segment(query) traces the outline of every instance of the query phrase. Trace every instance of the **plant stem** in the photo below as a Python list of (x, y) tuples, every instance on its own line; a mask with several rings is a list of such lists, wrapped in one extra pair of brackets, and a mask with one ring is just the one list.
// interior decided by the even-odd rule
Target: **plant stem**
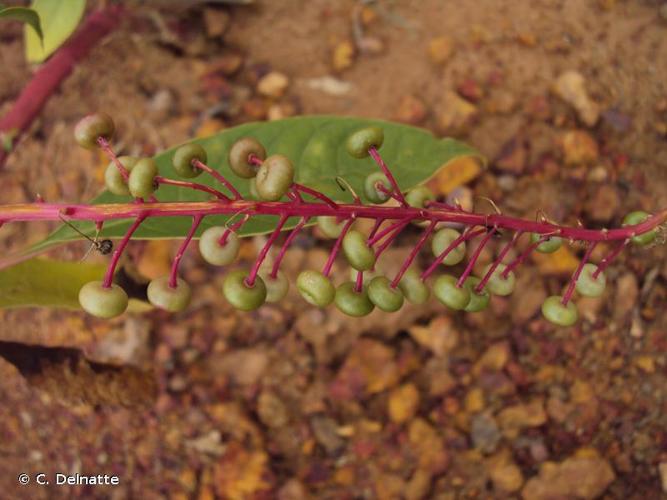
[(173, 262), (168, 286), (175, 289), (177, 285), (178, 269), (180, 262), (186, 250), (202, 220), (203, 220), (203, 216), (198, 215), (193, 218), (193, 222), (183, 242), (179, 248)]
[(571, 278), (567, 289), (563, 296), (562, 300), (561, 302), (563, 306), (567, 305), (573, 293), (578, 279), (582, 271), (584, 266), (590, 258), (593, 250), (597, 244), (597, 242), (591, 242), (588, 246), (584, 256), (581, 260), (575, 272)]
[(401, 279), (427, 240), (434, 230), (437, 224), (437, 221), (432, 221), (426, 229), (425, 229), (420, 238), (408, 257), (403, 263), (400, 270), (394, 278), (390, 285), (391, 288), (395, 289), (399, 284)]
[(324, 276), (329, 277), (333, 264), (341, 246), (344, 238), (354, 221), (353, 216), (351, 218), (347, 220), (341, 231), (341, 232), (334, 245), (326, 262), (322, 272)]
[(103, 282), (103, 288), (110, 288), (111, 286), (115, 270), (122, 253), (130, 240), (132, 235), (148, 215), (142, 214), (137, 217), (115, 249), (105, 275)]
[(240, 200), (244, 198), (243, 197), (230, 181), (217, 171), (208, 166), (197, 159), (194, 159), (192, 163), (194, 167), (195, 167), (205, 172), (213, 177), (225, 186), (232, 194), (236, 200)]
[(400, 203), (403, 207), (407, 207), (408, 205), (402, 193), (398, 184), (390, 170), (374, 146), (369, 147), (369, 153), (370, 155), (385, 175), (389, 181), (392, 185), (395, 193)]
[(308, 221), (309, 220), (307, 217), (303, 217), (299, 223), (292, 230), (286, 239), (277, 256), (274, 262), (270, 277), (274, 279), (278, 277), (277, 276), (281, 262), (286, 254), (287, 250), (295, 238)]
[(248, 287), (253, 287), (261, 265), (271, 247), (279, 235), (288, 218), (286, 215), (282, 215), (275, 229), (260, 252), (245, 282)]
[(485, 275), (475, 288), (475, 292), (479, 294), (481, 293), (494, 272), (497, 268), (502, 262), (507, 254), (514, 246), (519, 238), (523, 233), (523, 231), (518, 231), (514, 233), (512, 238), (505, 246), (501, 251), (495, 261), (494, 261)]
[(431, 275), (442, 261), (457, 247), (462, 243), (470, 239), (475, 236), (485, 233), (486, 229), (473, 230), (469, 228), (450, 244), (433, 262), (421, 275), (421, 280), (424, 281)]
[(459, 278), (456, 284), (458, 288), (462, 287), (464, 282), (469, 275), (472, 271), (475, 264), (478, 259), (481, 252), (489, 240), (495, 233), (495, 229), (491, 229), (482, 240), (479, 244), (475, 250), (466, 267), (464, 271)]
[(226, 201), (232, 201), (228, 197), (219, 191), (215, 189), (208, 186), (202, 184), (185, 181), (176, 180), (167, 178), (160, 176), (156, 176), (154, 181), (158, 184), (162, 184), (175, 186), (187, 188), (204, 192), (211, 194), (217, 197), (218, 199)]

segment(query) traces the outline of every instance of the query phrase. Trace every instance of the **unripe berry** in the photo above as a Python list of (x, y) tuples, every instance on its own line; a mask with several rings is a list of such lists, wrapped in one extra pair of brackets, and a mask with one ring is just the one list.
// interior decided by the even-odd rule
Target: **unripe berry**
[(355, 291), (355, 283), (350, 281), (342, 284), (336, 289), (335, 296), (335, 304), (340, 311), (350, 316), (357, 317), (367, 316), (374, 309), (374, 305), (369, 298), (367, 288), (364, 286), (360, 292)]
[(350, 230), (343, 239), (342, 244), (343, 251), (348, 261), (353, 268), (359, 271), (364, 271), (372, 269), (375, 263), (375, 254), (372, 248), (367, 245), (366, 237), (358, 231), (354, 230)]
[(352, 157), (360, 159), (369, 156), (369, 150), (372, 146), (378, 149), (382, 146), (384, 138), (383, 130), (379, 127), (375, 126), (371, 126), (359, 130), (350, 135), (346, 143), (346, 147), (347, 151)]
[(241, 178), (251, 178), (257, 175), (258, 167), (249, 163), (249, 158), (251, 154), (263, 161), (266, 157), (266, 150), (256, 139), (248, 137), (243, 137), (234, 142), (229, 151), (228, 158), (229, 165), (232, 171)]
[(372, 303), (380, 309), (386, 312), (393, 312), (397, 311), (402, 307), (404, 300), (403, 294), (399, 288), (391, 288), (389, 279), (383, 276), (377, 276), (371, 280), (368, 286), (368, 296)]
[(108, 288), (104, 287), (102, 281), (92, 281), (84, 285), (79, 292), (79, 300), (80, 304), (85, 311), (94, 316), (101, 318), (112, 318), (120, 315), (127, 309), (128, 301), (128, 297), (126, 293), (120, 286), (113, 284)]
[(220, 240), (228, 229), (220, 225), (206, 229), (202, 234), (199, 241), (199, 249), (202, 256), (208, 263), (221, 266), (230, 264), (234, 261), (238, 254), (240, 246), (239, 236), (233, 232), (229, 233), (224, 244), (220, 244)]
[[(114, 161), (110, 162), (105, 171), (105, 184), (107, 188), (111, 193), (122, 196), (128, 196), (130, 193), (127, 183)], [(125, 168), (129, 173), (133, 168), (139, 159), (135, 157), (122, 156), (117, 159)]]
[(437, 278), (433, 286), (433, 292), (437, 299), (445, 305), (454, 310), (462, 310), (466, 308), (470, 301), (470, 296), (471, 296), (469, 288), (464, 286), (460, 287), (457, 286), (457, 280), (454, 276), (448, 275), (442, 275)]
[[(550, 236), (549, 238), (535, 248), (539, 253), (552, 253), (558, 250), (562, 245), (562, 238), (554, 236)], [(537, 243), (542, 237), (542, 235), (535, 233), (531, 233), (531, 243)]]
[(191, 289), (187, 282), (177, 277), (176, 287), (173, 288), (169, 286), (169, 275), (154, 279), (148, 284), (147, 295), (149, 302), (155, 306), (170, 312), (179, 312), (184, 310), (189, 305), (191, 298)]
[(248, 180), (250, 198), (256, 200), (260, 200), (262, 199), (257, 189), (256, 181), (256, 177), (254, 177)]
[(184, 178), (192, 178), (196, 177), (202, 173), (202, 169), (196, 168), (193, 164), (193, 160), (199, 160), (200, 162), (205, 164), (207, 160), (207, 153), (201, 145), (194, 143), (190, 143), (179, 147), (175, 152), (172, 160), (172, 164), (177, 174)]
[(329, 278), (325, 276), (320, 272), (312, 270), (307, 270), (302, 272), (298, 275), (296, 283), (297, 288), (304, 299), (312, 305), (319, 307), (325, 307), (333, 302), (335, 295), (335, 289)]
[(246, 271), (242, 270), (237, 270), (229, 273), (225, 278), (223, 285), (223, 293), (228, 302), (237, 309), (244, 311), (251, 311), (257, 309), (265, 302), (267, 295), (267, 290), (264, 282), (261, 277), (257, 276), (252, 287), (245, 282), (248, 275)]
[(408, 301), (414, 304), (420, 305), (425, 303), (428, 299), (430, 295), (430, 291), (425, 283), (421, 280), (419, 271), (413, 268), (409, 268), (403, 275), (399, 283), (399, 287)]
[(337, 217), (333, 216), (319, 216), (317, 219), (317, 223), (320, 230), (326, 237), (330, 238), (335, 239), (339, 237), (341, 233), (345, 223), (345, 221), (338, 222)]
[[(493, 272), (485, 287), (486, 290), (495, 295), (504, 296), (510, 295), (513, 291), (515, 286), (516, 280), (514, 272), (510, 271), (505, 279), (502, 275), (507, 267), (505, 264), (499, 264)], [(486, 275), (492, 265), (490, 264), (485, 267), (482, 275)]]
[(367, 176), (364, 183), (364, 192), (367, 199), (371, 202), (377, 204), (381, 204), (387, 201), (391, 196), (386, 192), (378, 189), (377, 185), (382, 185), (386, 191), (391, 192), (393, 187), (383, 172), (374, 172)]
[[(459, 232), (451, 228), (444, 228), (437, 231), (433, 237), (431, 244), (433, 254), (437, 257), (449, 247), (455, 240), (461, 236)], [(448, 255), (443, 259), (442, 264), (450, 266), (458, 264), (465, 258), (466, 252), (466, 247), (465, 242), (460, 242), (454, 249), (450, 251)]]
[(588, 297), (598, 297), (602, 295), (606, 286), (606, 278), (603, 272), (600, 272), (594, 279), (593, 275), (597, 271), (598, 266), (588, 263), (583, 266), (582, 271), (576, 283), (575, 288), (580, 295)]
[(541, 309), (544, 316), (551, 323), (564, 327), (573, 325), (578, 320), (578, 312), (576, 306), (571, 301), (566, 305), (562, 305), (562, 296), (549, 296), (544, 302)]
[(264, 160), (257, 173), (255, 181), (257, 192), (261, 199), (268, 201), (277, 201), (285, 195), (293, 183), (294, 177), (294, 169), (290, 160), (285, 156), (276, 154), (270, 156)]
[(487, 308), (490, 300), (490, 294), (487, 290), (483, 290), (479, 293), (474, 290), (481, 280), (478, 278), (470, 275), (464, 282), (464, 287), (468, 288), (470, 292), (470, 299), (468, 305), (463, 309), (467, 312), (478, 312)]
[[(641, 211), (635, 211), (627, 215), (623, 220), (622, 226), (633, 225), (642, 223), (649, 217), (648, 213)], [(644, 246), (653, 242), (657, 236), (657, 231), (654, 229), (640, 235), (634, 236), (631, 239), (632, 242), (640, 246)]]
[(270, 268), (267, 270), (261, 269), (259, 275), (263, 280), (267, 290), (266, 302), (271, 303), (279, 302), (281, 300), (285, 297), (289, 289), (289, 281), (282, 271), (279, 270), (275, 278), (271, 276)]
[(137, 161), (129, 175), (128, 186), (131, 195), (138, 198), (141, 198), (149, 196), (155, 191), (156, 187), (155, 178), (158, 174), (158, 167), (154, 160), (150, 158), (142, 158)]
[(75, 139), (80, 146), (89, 149), (93, 149), (98, 146), (97, 140), (100, 136), (110, 141), (113, 136), (115, 129), (114, 123), (110, 116), (105, 113), (100, 112), (92, 114), (86, 116), (79, 121), (75, 127), (74, 133)]
[(434, 201), (436, 198), (435, 194), (426, 186), (418, 186), (408, 191), (405, 197), (408, 204), (413, 207), (420, 208), (424, 208), (427, 201)]

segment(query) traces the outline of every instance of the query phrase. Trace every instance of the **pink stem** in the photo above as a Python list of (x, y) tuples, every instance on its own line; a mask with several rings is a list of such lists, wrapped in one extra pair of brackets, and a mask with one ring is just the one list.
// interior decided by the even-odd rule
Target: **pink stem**
[(293, 185), (297, 190), (319, 199), (327, 204), (333, 208), (337, 210), (338, 204), (325, 195), (319, 192), (308, 187), (297, 183), (293, 183)]
[(353, 216), (347, 220), (341, 231), (341, 232), (334, 245), (322, 272), (324, 276), (329, 277), (333, 264), (342, 244), (343, 239), (349, 230), (354, 221)]
[(208, 186), (202, 184), (185, 181), (176, 180), (167, 178), (160, 176), (155, 176), (155, 183), (160, 184), (170, 185), (187, 188), (204, 192), (211, 194), (215, 196), (220, 200), (231, 201), (227, 196), (215, 189)]
[(103, 38), (116, 28), (120, 21), (124, 8), (118, 4), (95, 11), (88, 16), (77, 31), (35, 72), (30, 81), (23, 89), (11, 108), (0, 120), (0, 134), (7, 133), (13, 135), (11, 143), (12, 147), (9, 151), (0, 148), (0, 169), (20, 137), (39, 114), (46, 103), (79, 62), (85, 58), (91, 49), (97, 45)]
[(403, 227), (407, 221), (408, 224), (413, 219), (402, 219), (390, 225), (384, 229), (369, 237), (367, 243), (369, 247), (374, 245), (383, 238), (398, 228)]
[(276, 278), (279, 270), (280, 265), (288, 249), (292, 242), (298, 234), (308, 221), (308, 217), (304, 217), (292, 230), (286, 239), (277, 256), (274, 262), (270, 277), (274, 279)]
[(255, 166), (261, 166), (263, 162), (260, 158), (255, 155), (251, 153), (248, 158), (248, 164)]
[(475, 250), (468, 263), (464, 271), (459, 278), (456, 284), (457, 288), (462, 288), (463, 284), (472, 271), (474, 266), (480, 255), (483, 249), (489, 240), (496, 232), (495, 228), (492, 228), (482, 240), (479, 244)]
[(433, 273), (444, 259), (459, 245), (475, 236), (485, 233), (487, 229), (481, 229), (473, 231), (472, 228), (469, 228), (451, 243), (433, 262), (421, 275), (421, 280), (424, 281)]
[(410, 224), (410, 220), (403, 223), (403, 224), (396, 228), (394, 232), (390, 235), (387, 238), (376, 250), (375, 255), (377, 261), (380, 256), (393, 242), (408, 224)]
[(530, 254), (539, 246), (543, 243), (549, 240), (549, 238), (554, 234), (543, 234), (538, 240), (530, 244), (522, 254), (521, 254), (510, 263), (501, 274), (502, 279), (506, 279), (513, 270), (523, 263)]
[(385, 220), (380, 218), (375, 221), (375, 222), (373, 227), (368, 237), (369, 240), (373, 238), (377, 232), (384, 221)]
[(103, 288), (110, 288), (111, 286), (115, 270), (122, 253), (130, 240), (132, 235), (138, 228), (143, 221), (143, 220), (147, 218), (147, 214), (142, 214), (137, 217), (115, 249), (103, 281)]
[(500, 253), (478, 285), (476, 286), (475, 291), (477, 294), (481, 293), (491, 277), (494, 272), (501, 263), (507, 254), (516, 243), (517, 239), (524, 233), (521, 231), (517, 231), (513, 236), (510, 242), (507, 243)]
[(197, 159), (194, 159), (192, 163), (194, 167), (195, 167), (207, 173), (213, 177), (225, 186), (233, 195), (235, 200), (239, 200), (243, 199), (243, 198), (239, 191), (234, 187), (232, 183), (221, 174), (217, 171), (208, 166)]
[(408, 205), (402, 193), (398, 184), (387, 166), (375, 147), (371, 146), (369, 149), (369, 153), (370, 155), (383, 172), (391, 184), (400, 202), (403, 207), (407, 207)]
[(198, 215), (193, 218), (193, 222), (190, 229), (178, 250), (173, 262), (170, 277), (168, 284), (170, 288), (176, 288), (177, 286), (178, 267), (182, 258), (198, 227), (203, 219), (203, 216)]
[(629, 243), (631, 238), (627, 238), (617, 246), (617, 248), (611, 253), (605, 257), (603, 259), (600, 263), (597, 268), (592, 275), (592, 278), (597, 279), (600, 273), (604, 271), (611, 263), (622, 251)]
[(220, 246), (226, 245), (228, 238), (231, 233), (236, 231), (242, 227), (249, 218), (249, 214), (245, 214), (243, 218), (236, 222), (231, 226), (226, 228), (226, 229), (222, 236), (220, 237), (219, 242)]
[(376, 189), (391, 198), (397, 201), (401, 202), (401, 200), (399, 196), (395, 194), (396, 193), (392, 190), (387, 189), (382, 182), (377, 182), (375, 186)]
[(436, 227), (437, 222), (432, 220), (428, 227), (423, 232), (419, 240), (407, 258), (402, 265), (399, 271), (392, 281), (390, 287), (394, 289), (398, 286), (402, 277), (416, 257), (423, 246)]
[(263, 262), (268, 252), (280, 233), (282, 228), (289, 217), (282, 215), (275, 229), (260, 252), (248, 276), (245, 281), (246, 285), (250, 287), (254, 286), (255, 281), (261, 265)]
[(109, 158), (115, 165), (118, 170), (125, 181), (127, 182), (129, 177), (129, 173), (125, 166), (120, 162), (117, 156), (112, 149), (108, 141), (103, 137), (98, 137), (97, 142), (99, 146), (105, 153)]
[(354, 291), (358, 293), (361, 293), (363, 289), (363, 275), (364, 275), (363, 271), (357, 271), (357, 274), (355, 282)]
[(447, 203), (439, 202), (431, 200), (427, 200), (424, 204), (426, 208), (441, 208), (446, 210), (450, 210), (462, 212), (467, 213), (459, 206), (455, 206)]
[(577, 282), (579, 278), (584, 266), (590, 258), (591, 254), (593, 250), (597, 244), (597, 242), (591, 242), (588, 247), (575, 272), (571, 278), (567, 289), (561, 301), (562, 305), (567, 305), (574, 291)]

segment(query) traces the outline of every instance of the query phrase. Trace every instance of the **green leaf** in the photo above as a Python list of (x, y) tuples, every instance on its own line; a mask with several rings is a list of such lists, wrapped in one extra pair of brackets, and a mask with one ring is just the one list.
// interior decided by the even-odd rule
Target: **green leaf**
[(13, 20), (17, 20), (22, 22), (29, 26), (34, 30), (33, 35), (37, 37), (40, 42), (43, 38), (43, 34), (39, 14), (33, 9), (21, 7), (2, 7), (0, 4), (0, 18), (5, 18)]
[(82, 18), (86, 4), (85, 0), (33, 0), (32, 7), (37, 13), (41, 21), (41, 28), (43, 32), (43, 37), (39, 37), (31, 30), (25, 29), (26, 57), (29, 62), (36, 63), (42, 62), (58, 48), (74, 31)]
[[(217, 169), (232, 182), (245, 197), (249, 192), (249, 180), (236, 177), (227, 165), (227, 153), (233, 141), (244, 136), (256, 137), (265, 147), (268, 154), (281, 153), (293, 160), (296, 171), (296, 181), (318, 190), (337, 201), (352, 202), (351, 193), (343, 192), (335, 181), (336, 175), (345, 178), (356, 192), (362, 196), (365, 176), (379, 169), (371, 158), (360, 160), (350, 157), (345, 150), (346, 139), (353, 131), (371, 124), (383, 127), (385, 139), (380, 151), (402, 189), (406, 190), (424, 182), (455, 158), (471, 155), (483, 161), (480, 154), (471, 147), (452, 139), (438, 139), (425, 130), (405, 125), (375, 120), (326, 116), (306, 116), (268, 122), (251, 123), (228, 129), (214, 136), (193, 141), (203, 146), (208, 154), (208, 165)], [(148, 218), (135, 234), (135, 239), (165, 239), (182, 238), (190, 227), (191, 218), (187, 217)], [(208, 194), (172, 186), (161, 186), (156, 195), (162, 201), (202, 201), (210, 198)], [(42, 251), (52, 246), (79, 239), (80, 235), (67, 226), (62, 226), (43, 241), (27, 251)], [(276, 226), (277, 216), (256, 216), (249, 220), (238, 233), (245, 236), (270, 232)], [(105, 223), (101, 238), (120, 238), (131, 224), (130, 220), (110, 220)], [(171, 163), (175, 148), (158, 154), (155, 158), (162, 176), (177, 178)], [(92, 204), (128, 202), (132, 199), (105, 192), (93, 200)], [(211, 226), (224, 224), (229, 216), (209, 216), (204, 219), (196, 235)], [(91, 237), (95, 235), (94, 223), (76, 223), (80, 230)], [(195, 181), (219, 188), (216, 181), (203, 173)], [(293, 217), (284, 228), (289, 229), (299, 221)]]
[(17, 265), (0, 271), (0, 307), (41, 306), (51, 306), (73, 308), (79, 309), (78, 295), (80, 288), (89, 281), (102, 279), (106, 266), (102, 264), (89, 264), (77, 262), (65, 262), (40, 258), (28, 260)]

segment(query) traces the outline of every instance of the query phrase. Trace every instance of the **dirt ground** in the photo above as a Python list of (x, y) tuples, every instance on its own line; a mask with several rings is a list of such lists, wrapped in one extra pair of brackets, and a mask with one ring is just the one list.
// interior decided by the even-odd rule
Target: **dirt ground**
[[(435, 303), (353, 321), (332, 310), (311, 309), (291, 291), (289, 300), (251, 313), (236, 313), (219, 293), (222, 277), (193, 251), (183, 261), (184, 275), (195, 291), (193, 305), (185, 313), (135, 312), (104, 322), (77, 312), (34, 309), (0, 310), (0, 498), (341, 499), (573, 498), (654, 499), (667, 497), (667, 269), (664, 244), (647, 249), (630, 249), (609, 269), (607, 290), (601, 299), (577, 299), (582, 319), (574, 328), (554, 328), (540, 317), (542, 299), (562, 289), (582, 252), (577, 246), (531, 261), (519, 271), (517, 292), (507, 299), (494, 296), (490, 310), (474, 315), (453, 314)], [(457, 163), (459, 184), (441, 176), (432, 183), (440, 195), (488, 210), (479, 196), (491, 197), (504, 212), (531, 218), (541, 209), (553, 219), (596, 227), (616, 227), (628, 211), (667, 207), (667, 8), (658, 1), (620, 0), (335, 1), (258, 0), (251, 6), (131, 7), (123, 26), (89, 56), (64, 83), (1, 173), (2, 203), (32, 201), (37, 193), (52, 201), (88, 200), (100, 191), (106, 162), (100, 154), (75, 148), (71, 132), (78, 118), (94, 109), (112, 112), (119, 130), (116, 148), (126, 154), (146, 154), (244, 122), (315, 113), (372, 117), (402, 121), (465, 140), (491, 159), (487, 171)], [(9, 25), (0, 35), (0, 113), (4, 112), (33, 71), (24, 61), (20, 27)], [(119, 486), (20, 486), (19, 473), (118, 474)], [(133, 243), (131, 267), (147, 279), (164, 273), (175, 243)], [(302, 237), (284, 264), (289, 275), (324, 261), (328, 245), (310, 233)], [(6, 253), (44, 238), (51, 225), (3, 226), (0, 247)], [(408, 252), (419, 234), (415, 228), (399, 240), (394, 257)], [(86, 247), (72, 244), (53, 255), (76, 261)], [(244, 243), (242, 258), (250, 262), (264, 240), (257, 238)], [(598, 261), (610, 247), (601, 244), (592, 257)], [(350, 272), (339, 262), (336, 276)]]

